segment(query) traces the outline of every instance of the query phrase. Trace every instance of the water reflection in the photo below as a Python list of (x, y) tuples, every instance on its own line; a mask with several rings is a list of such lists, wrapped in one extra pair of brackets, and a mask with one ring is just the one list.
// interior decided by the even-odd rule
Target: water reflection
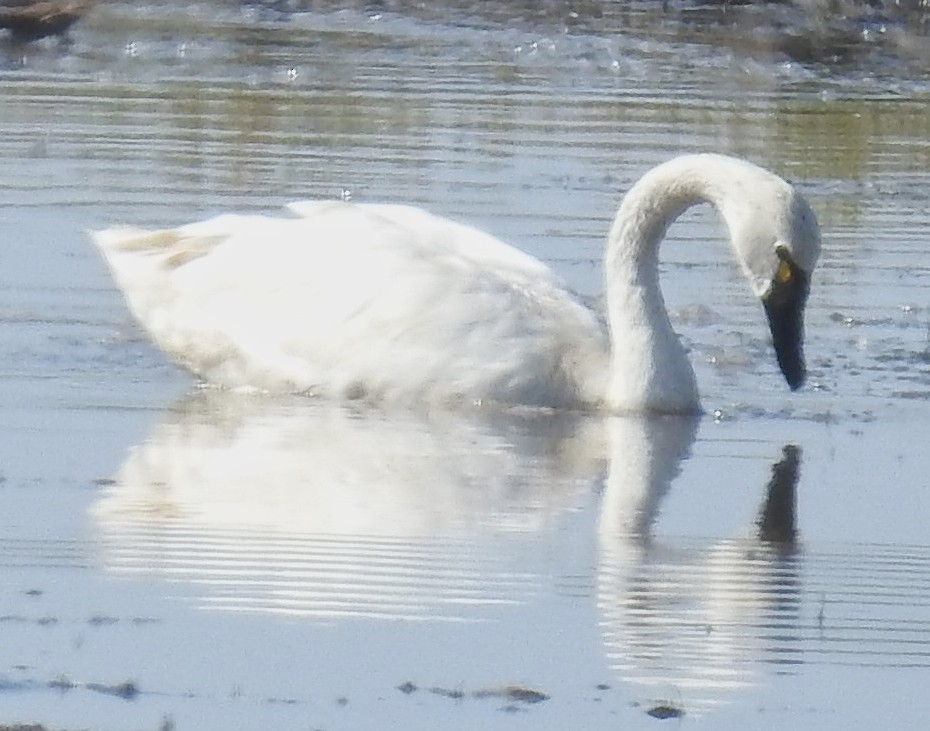
[[(206, 609), (299, 616), (319, 623), (400, 619), (434, 622), (528, 622), (560, 605), (568, 584), (574, 601), (595, 600), (606, 662), (631, 696), (644, 701), (666, 699), (682, 703), (692, 713), (732, 700), (782, 674), (799, 673), (804, 665), (930, 666), (930, 631), (919, 611), (930, 599), (926, 548), (851, 544), (811, 552), (798, 539), (797, 497), (802, 449), (786, 444), (743, 536), (727, 537), (710, 510), (696, 514), (683, 535), (663, 535), (660, 508), (693, 448), (700, 423), (693, 418), (599, 418), (533, 412), (473, 415), (365, 412), (295, 399), (273, 400), (202, 391), (179, 404), (129, 456), (94, 508), (106, 565), (119, 574), (155, 576), (179, 583)], [(562, 631), (583, 633), (588, 614), (576, 610)], [(753, 489), (736, 478), (732, 489)]]
[(795, 503), (801, 450), (789, 444), (773, 470), (753, 537), (711, 542), (690, 539), (658, 540), (652, 537), (654, 506), (630, 526), (625, 483), (610, 476), (599, 525), (600, 536), (599, 601), (605, 645), (612, 668), (647, 698), (678, 698), (692, 711), (724, 701), (733, 690), (745, 689), (759, 682), (763, 665), (800, 663), (800, 563), (795, 554)]
[[(694, 549), (686, 545), (667, 546), (651, 537), (661, 504), (696, 438), (698, 419), (677, 417), (591, 418), (533, 412), (483, 415), (358, 413), (339, 406), (256, 398), (202, 391), (177, 406), (131, 454), (95, 508), (109, 567), (120, 572), (152, 574), (197, 585), (203, 605), (215, 609), (284, 613), (326, 620), (401, 618), (440, 621), (494, 620), (506, 605), (545, 601), (554, 575), (584, 576), (596, 564), (591, 591), (597, 593), (607, 657), (618, 675), (648, 695), (656, 684), (687, 694), (691, 709), (729, 688), (756, 682), (743, 666), (783, 659), (791, 650), (798, 605), (798, 569), (794, 554), (794, 495), (800, 452), (789, 446), (774, 472), (755, 538)], [(599, 516), (578, 529), (599, 537), (590, 554), (561, 556), (567, 544), (558, 527), (577, 515)], [(602, 491), (600, 506), (583, 510)]]
[(449, 414), (357, 413), (341, 406), (262, 399), (203, 391), (172, 410), (147, 441), (134, 449), (96, 509), (114, 567), (124, 571), (146, 571), (205, 584), (211, 606), (293, 613), (318, 617), (359, 616), (463, 620), (476, 618), (474, 607), (521, 601), (544, 573), (522, 565), (559, 516), (584, 502), (604, 465), (596, 421), (534, 413), (492, 415), (475, 421)]

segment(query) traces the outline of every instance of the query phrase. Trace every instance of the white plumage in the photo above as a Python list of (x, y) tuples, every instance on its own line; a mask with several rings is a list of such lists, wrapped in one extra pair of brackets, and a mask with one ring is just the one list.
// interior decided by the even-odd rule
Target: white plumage
[(225, 387), (308, 393), (338, 398), (454, 404), (487, 402), (620, 411), (694, 411), (699, 404), (690, 363), (671, 329), (658, 286), (657, 248), (667, 226), (690, 204), (706, 200), (714, 203), (728, 223), (734, 248), (759, 295), (780, 267), (776, 247), (787, 250), (804, 272), (812, 269), (820, 249), (816, 223), (804, 200), (782, 179), (741, 160), (715, 155), (693, 155), (675, 159), (649, 172), (626, 196), (613, 226), (607, 250), (608, 327), (543, 263), (474, 228), (407, 206), (322, 202), (292, 203), (293, 218), (227, 215), (169, 230), (111, 229), (93, 234), (134, 315), (166, 354), (209, 383)]

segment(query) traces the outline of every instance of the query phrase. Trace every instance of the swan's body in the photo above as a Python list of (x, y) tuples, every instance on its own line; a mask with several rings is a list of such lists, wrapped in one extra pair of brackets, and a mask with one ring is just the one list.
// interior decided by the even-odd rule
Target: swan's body
[(292, 204), (293, 218), (228, 215), (170, 230), (111, 229), (94, 235), (134, 314), (169, 357), (215, 385), (395, 401), (486, 402), (625, 411), (689, 412), (699, 407), (692, 367), (670, 324), (658, 285), (658, 245), (668, 225), (688, 206), (705, 200), (714, 204), (728, 224), (733, 248), (757, 294), (778, 302), (788, 324), (779, 330), (767, 304), (780, 363), (792, 388), (803, 380), (800, 340), (806, 280), (820, 253), (816, 219), (801, 195), (779, 177), (743, 161), (715, 154), (680, 157), (650, 171), (626, 195), (611, 230), (606, 255), (608, 326), (539, 261), (475, 229), (411, 207), (330, 202)]

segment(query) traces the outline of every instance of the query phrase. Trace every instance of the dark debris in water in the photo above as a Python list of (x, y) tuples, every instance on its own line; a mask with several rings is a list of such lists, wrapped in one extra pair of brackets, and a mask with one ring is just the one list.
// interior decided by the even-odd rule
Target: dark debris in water
[(131, 619), (132, 624), (138, 626), (140, 625), (157, 624), (163, 621), (159, 618), (146, 616), (138, 616)]
[(930, 401), (930, 389), (926, 390), (900, 390), (892, 392), (892, 396), (893, 398), (905, 400)]
[[(473, 699), (481, 699), (494, 698), (507, 701), (509, 705), (504, 710), (519, 710), (514, 704), (525, 704), (530, 705), (539, 703), (549, 700), (550, 696), (538, 690), (524, 686), (516, 685), (507, 685), (501, 687), (480, 689), (469, 693), (460, 688), (446, 688), (435, 686), (429, 688), (428, 693), (455, 700), (463, 700), (470, 695)], [(410, 695), (420, 690), (419, 686), (410, 681), (406, 681), (395, 688), (405, 695)]]
[(120, 698), (127, 701), (135, 700), (138, 696), (140, 692), (138, 686), (132, 681), (126, 681), (126, 682), (114, 685), (95, 683), (87, 683), (86, 689)]
[(397, 686), (397, 690), (398, 690), (406, 695), (410, 695), (418, 690), (418, 686), (410, 681), (405, 681), (405, 682)]
[(60, 691), (63, 693), (72, 690), (78, 686), (76, 684), (65, 676), (60, 676), (53, 680), (49, 681), (47, 685), (51, 689)]
[(461, 700), (465, 698), (465, 692), (460, 689), (453, 688), (431, 687), (429, 690), (430, 693), (455, 700)]
[(287, 706), (292, 705), (296, 705), (301, 702), (295, 698), (285, 697), (284, 698), (278, 697), (269, 697), (264, 699), (264, 702), (270, 705), (283, 705)]
[(514, 702), (518, 702), (528, 704), (534, 704), (543, 702), (549, 699), (548, 695), (537, 690), (521, 686), (506, 686), (501, 688), (478, 690), (473, 695), (477, 698), (498, 698)]
[(46, 687), (64, 693), (81, 688), (130, 701), (136, 699), (141, 692), (136, 683), (130, 680), (117, 684), (106, 684), (93, 682), (84, 684), (75, 682), (65, 676), (61, 676), (48, 682)]
[(32, 618), (21, 615), (2, 615), (0, 618), (0, 623), (33, 623), (39, 626), (51, 626), (58, 623), (58, 619), (50, 616), (44, 616), (36, 618)]
[(684, 710), (677, 706), (672, 704), (663, 702), (655, 705), (645, 711), (651, 717), (662, 720), (680, 718), (685, 715)]
[(88, 623), (92, 626), (104, 626), (116, 624), (120, 621), (115, 617), (104, 615), (94, 615), (88, 619)]

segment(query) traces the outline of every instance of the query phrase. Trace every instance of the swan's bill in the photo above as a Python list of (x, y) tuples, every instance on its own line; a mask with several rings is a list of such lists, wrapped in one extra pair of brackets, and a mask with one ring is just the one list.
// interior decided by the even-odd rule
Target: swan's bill
[(805, 383), (806, 373), (803, 352), (803, 315), (809, 289), (809, 275), (796, 264), (785, 247), (777, 247), (779, 265), (768, 292), (762, 298), (763, 303), (768, 319), (778, 364), (787, 382), (792, 390), (796, 390)]

